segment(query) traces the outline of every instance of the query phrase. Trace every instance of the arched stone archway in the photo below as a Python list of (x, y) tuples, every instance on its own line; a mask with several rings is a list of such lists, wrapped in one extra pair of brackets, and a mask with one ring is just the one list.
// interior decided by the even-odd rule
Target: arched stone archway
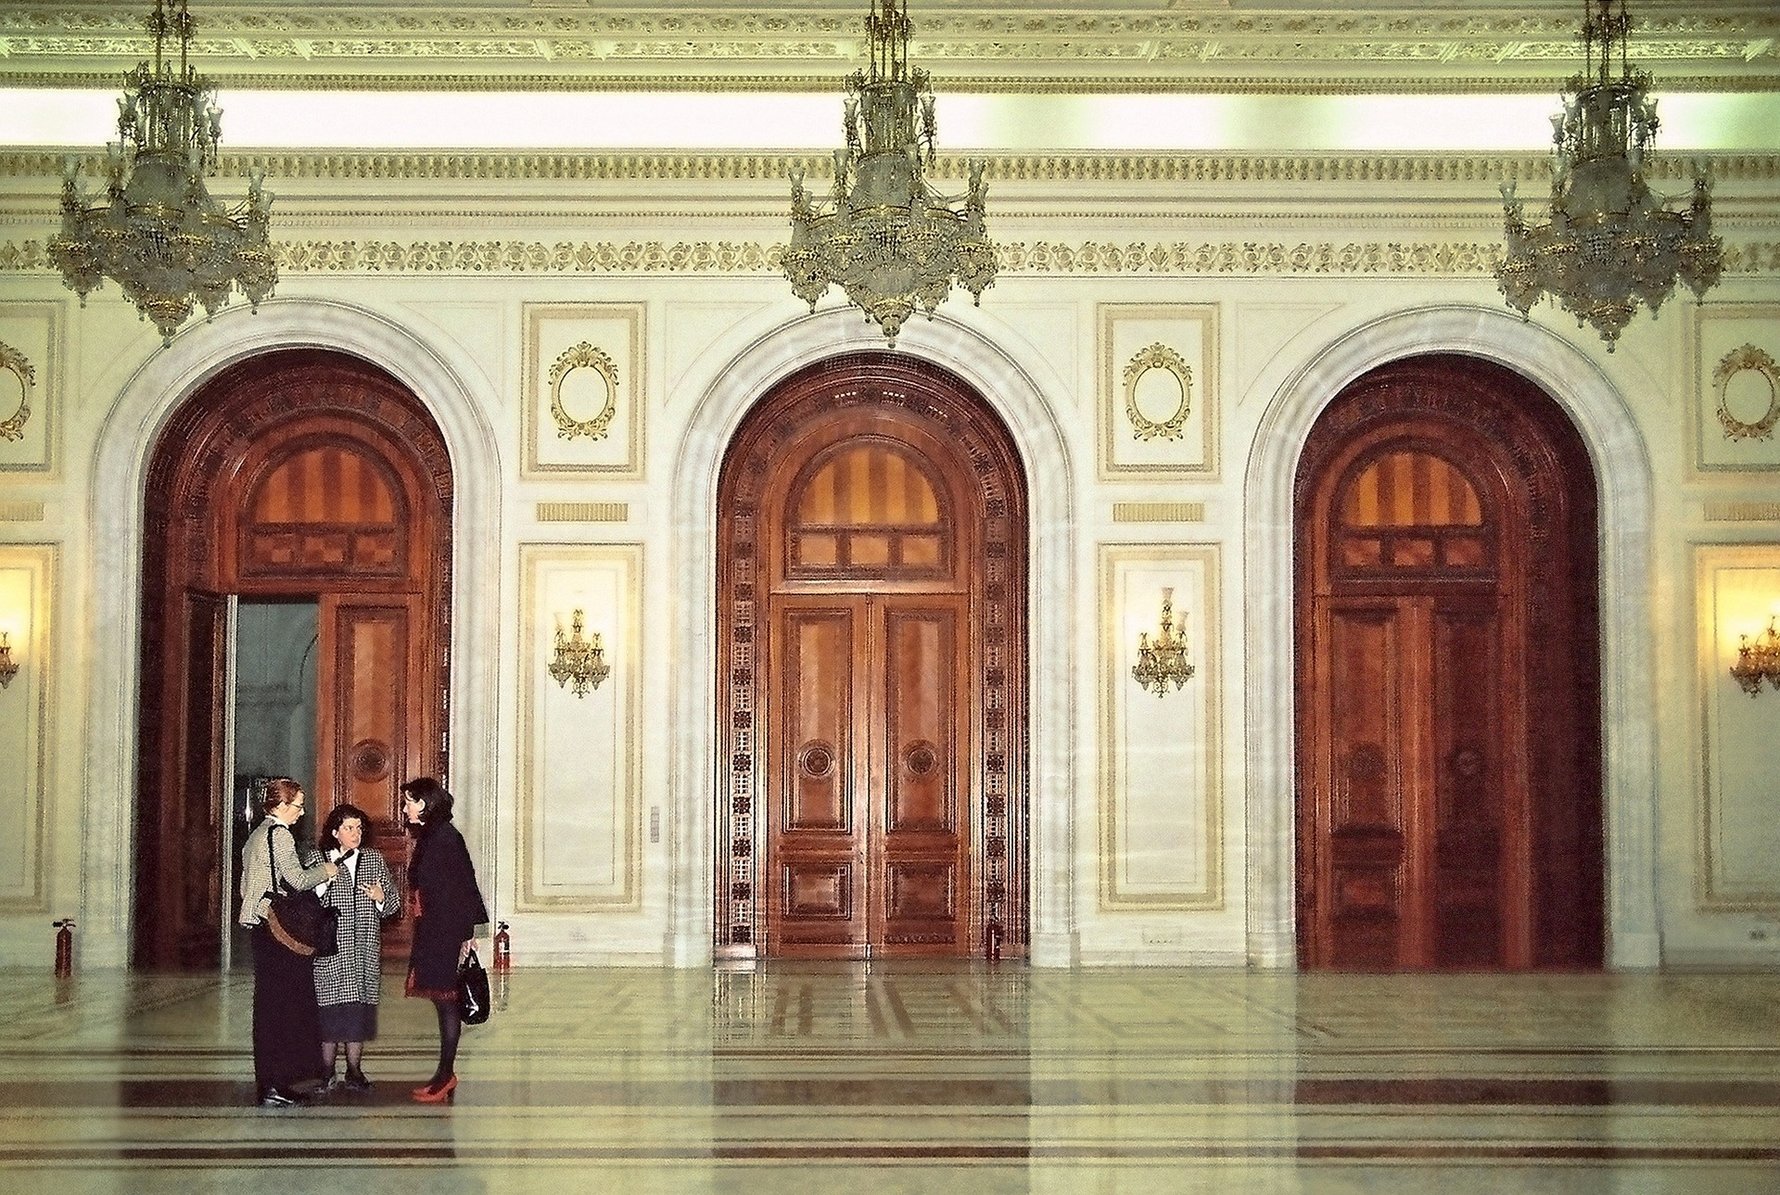
[(1617, 390), (1584, 353), (1554, 334), (1493, 309), (1455, 306), (1395, 313), (1354, 329), (1281, 380), (1259, 422), (1245, 490), (1245, 596), (1248, 615), (1249, 675), (1246, 699), (1248, 789), (1261, 795), (1247, 806), (1249, 955), (1256, 966), (1292, 966), (1295, 956), (1293, 801), (1294, 754), (1292, 624), (1292, 521), (1294, 477), (1310, 430), (1326, 405), (1357, 377), (1384, 363), (1428, 352), (1457, 352), (1506, 365), (1555, 398), (1583, 438), (1600, 487), (1599, 606), (1615, 613), (1603, 626), (1601, 670), (1609, 966), (1652, 967), (1660, 962), (1655, 883), (1655, 828), (1649, 538), (1654, 515), (1651, 463), (1634, 421)]

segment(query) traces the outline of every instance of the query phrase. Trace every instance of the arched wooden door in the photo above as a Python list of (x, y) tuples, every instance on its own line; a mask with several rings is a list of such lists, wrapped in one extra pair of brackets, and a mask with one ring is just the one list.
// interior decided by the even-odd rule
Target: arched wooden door
[[(223, 909), (232, 903), (231, 860), (220, 858), (227, 786), (220, 730), (226, 713), (226, 598), (315, 601), (318, 609), (316, 751), (309, 824), (317, 826), (336, 802), (349, 801), (369, 813), (376, 845), (401, 875), (408, 849), (399, 814), (398, 784), (415, 775), (444, 775), (452, 481), (442, 436), (418, 399), (385, 371), (355, 358), (312, 349), (270, 353), (239, 363), (207, 382), (174, 414), (150, 457), (145, 503), (134, 962), (145, 968), (209, 968), (220, 960)], [(397, 923), (385, 944), (399, 951), (405, 927)]]
[(1009, 956), (1024, 953), (1024, 492), (1008, 435), (977, 394), (935, 367), (895, 354), (858, 354), (808, 368), (775, 388), (737, 432), (720, 481), (721, 692), (730, 783), (719, 826), (718, 953), (796, 957), (965, 956), (981, 952), (992, 933)]
[(1298, 942), (1302, 966), (1408, 969), (1599, 967), (1604, 943), (1595, 489), (1587, 451), (1554, 402), (1522, 377), (1485, 361), (1431, 355), (1382, 367), (1351, 384), (1327, 409), (1310, 435), (1297, 477)]

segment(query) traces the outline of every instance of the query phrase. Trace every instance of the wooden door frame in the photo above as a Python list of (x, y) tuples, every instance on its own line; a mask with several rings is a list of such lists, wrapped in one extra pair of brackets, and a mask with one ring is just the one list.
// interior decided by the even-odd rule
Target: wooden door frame
[[(336, 590), (418, 591), (422, 594), (428, 674), (425, 678), (425, 770), (442, 775), (446, 768), (453, 478), (442, 434), (417, 396), (389, 373), (356, 356), (331, 350), (299, 349), (269, 352), (240, 360), (202, 384), (172, 413), (150, 452), (144, 487), (136, 815), (134, 831), (135, 895), (130, 960), (135, 967), (209, 968), (220, 955), (218, 900), (232, 900), (212, 879), (221, 872), (210, 836), (186, 832), (215, 818), (202, 804), (219, 796), (192, 792), (179, 781), (188, 737), (181, 710), (188, 651), (180, 613), (189, 588), (256, 598), (312, 598)], [(229, 502), (264, 464), (256, 447), (264, 436), (299, 421), (332, 415), (354, 426), (400, 476), (417, 513), (432, 529), (411, 542), (407, 582), (362, 579), (347, 570), (295, 569), (283, 577), (242, 578), (235, 556), (235, 512)]]
[(999, 925), (1004, 957), (1023, 957), (1029, 948), (1029, 858), (1027, 738), (1027, 503), (1024, 475), (1012, 436), (985, 400), (960, 378), (917, 357), (880, 351), (843, 354), (805, 366), (775, 383), (741, 422), (724, 455), (717, 487), (716, 728), (723, 764), (713, 810), (713, 948), (716, 959), (756, 958), (762, 954), (765, 817), (762, 715), (771, 680), (758, 665), (765, 628), (759, 621), (765, 485), (776, 454), (808, 420), (828, 412), (892, 406), (924, 423), (947, 444), (955, 444), (977, 482), (974, 516), (983, 550), (971, 592), (972, 622), (983, 638), (972, 688), (971, 733), (977, 745), (969, 801), (974, 835), (972, 905)]
[[(1554, 825), (1555, 791), (1560, 786), (1583, 795), (1582, 860), (1576, 867), (1591, 906), (1564, 952), (1574, 966), (1599, 967), (1605, 962), (1607, 923), (1598, 561), (1598, 497), (1588, 453), (1576, 428), (1550, 396), (1522, 375), (1478, 357), (1431, 353), (1383, 364), (1351, 382), (1318, 414), (1298, 462), (1293, 490), (1294, 628), (1298, 662), (1294, 741), (1297, 940), (1300, 966), (1315, 962), (1307, 912), (1319, 863), (1307, 783), (1313, 764), (1306, 688), (1320, 673), (1321, 660), (1313, 658), (1312, 594), (1321, 529), (1311, 527), (1314, 493), (1372, 430), (1412, 415), (1447, 421), (1491, 447), (1501, 470), (1501, 496), (1524, 504), (1530, 543), (1520, 566), (1529, 578), (1561, 572), (1572, 580), (1556, 599), (1545, 586), (1529, 584), (1522, 641), (1528, 658), (1504, 663), (1521, 671), (1528, 691), (1527, 742), (1512, 745), (1529, 759), (1530, 864), (1524, 881), (1534, 889), (1559, 881), (1552, 866), (1538, 874), (1540, 848), (1577, 829)], [(1553, 902), (1535, 890), (1532, 905), (1550, 929)], [(1532, 945), (1535, 967), (1555, 948), (1541, 939)], [(1559, 643), (1569, 650), (1533, 657), (1535, 645)], [(1541, 687), (1541, 667), (1550, 669), (1557, 683)], [(1563, 734), (1542, 733), (1563, 723)]]

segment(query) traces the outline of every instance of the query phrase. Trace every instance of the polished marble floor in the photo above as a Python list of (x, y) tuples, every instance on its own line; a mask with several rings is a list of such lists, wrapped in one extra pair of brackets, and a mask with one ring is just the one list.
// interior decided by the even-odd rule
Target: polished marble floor
[(68, 984), (24, 971), (0, 972), (8, 1023), (0, 1036), (0, 1192), (524, 1192), (817, 1191), (1114, 1192), (1780, 1193), (1780, 974), (1445, 976), (1294, 975), (1163, 969), (1050, 971), (1015, 965), (774, 965), (749, 972), (601, 969), (517, 970), (491, 1023), (466, 1030), (455, 1105), (417, 1106), (405, 1093), (431, 1069), (431, 1006), (394, 997), (383, 1005), (383, 1035), (366, 1056), (375, 1091), (276, 1112), (249, 1106), (251, 977), (87, 973)]

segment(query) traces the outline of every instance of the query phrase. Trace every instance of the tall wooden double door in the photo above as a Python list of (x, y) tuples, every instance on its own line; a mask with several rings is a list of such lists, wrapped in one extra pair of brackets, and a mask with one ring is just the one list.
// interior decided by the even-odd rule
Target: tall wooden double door
[(1440, 355), (1397, 363), (1363, 377), (1336, 398), (1313, 430), (1298, 473), (1298, 930), (1303, 965), (1395, 969), (1598, 967), (1604, 944), (1595, 496), (1590, 463), (1578, 436), (1552, 401), (1523, 378), (1488, 362)]
[(1008, 436), (980, 399), (949, 375), (900, 354), (858, 354), (806, 369), (768, 396), (735, 437), (720, 486), (722, 699), (729, 790), (719, 823), (718, 954), (859, 958), (893, 955), (964, 956), (983, 952), (992, 936), (1010, 956), (1024, 952), (1024, 499)]
[[(400, 875), (407, 853), (398, 785), (415, 775), (444, 775), (452, 479), (441, 436), (418, 399), (380, 368), (339, 354), (307, 350), (273, 353), (241, 363), (209, 381), (175, 413), (151, 457), (145, 504), (143, 635), (133, 962), (145, 968), (210, 968), (220, 961), (224, 920), (233, 908), (234, 859), (223, 857), (232, 788), (225, 737), (231, 702), (229, 600), (312, 602), (317, 609), (315, 754), (307, 826), (316, 828), (335, 804), (348, 801), (368, 813), (375, 844)], [(386, 932), (386, 947), (399, 953), (407, 927), (398, 923)]]

